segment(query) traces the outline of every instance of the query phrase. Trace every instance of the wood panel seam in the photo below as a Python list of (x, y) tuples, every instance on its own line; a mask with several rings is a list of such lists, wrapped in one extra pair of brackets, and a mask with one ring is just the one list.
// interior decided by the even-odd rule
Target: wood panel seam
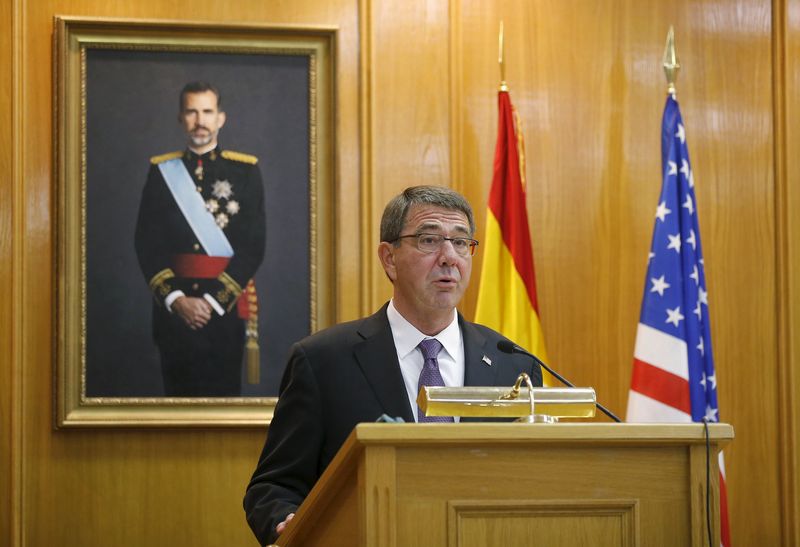
[(360, 293), (359, 314), (364, 317), (370, 313), (373, 290), (376, 282), (371, 262), (372, 256), (371, 249), (375, 234), (371, 215), (373, 198), (372, 185), (374, 180), (372, 130), (373, 119), (372, 114), (373, 95), (371, 67), (372, 63), (372, 7), (371, 0), (359, 0), (359, 82), (360, 142), (361, 153), (360, 168), (361, 207), (360, 218), (361, 246), (360, 271), (362, 280)]
[(797, 438), (794, 429), (797, 418), (794, 413), (793, 388), (794, 374), (792, 368), (793, 349), (792, 345), (791, 268), (789, 201), (790, 191), (787, 178), (786, 89), (786, 57), (787, 39), (786, 12), (788, 6), (785, 0), (772, 0), (772, 38), (773, 114), (773, 135), (776, 241), (775, 271), (776, 283), (777, 362), (778, 406), (779, 435), (783, 438), (778, 451), (779, 456), (780, 474), (785, 480), (780, 481), (781, 503), (781, 523), (783, 543), (796, 544), (800, 539), (796, 512), (797, 502), (797, 470), (796, 466)]
[(24, 292), (20, 284), (24, 277), (24, 255), (22, 241), (24, 241), (24, 195), (22, 184), (24, 129), (22, 121), (25, 108), (22, 71), (24, 55), (23, 29), (25, 24), (24, 9), (24, 0), (14, 0), (12, 4), (12, 98), (12, 143), (11, 190), (12, 196), (11, 215), (12, 231), (11, 252), (12, 256), (11, 281), (12, 308), (11, 335), (11, 476), (11, 546), (18, 547), (23, 546), (24, 534), (22, 512), (24, 505), (24, 418), (23, 405), (24, 379), (23, 370)]
[(451, 187), (463, 194), (465, 193), (465, 184), (463, 178), (463, 124), (462, 120), (463, 104), (463, 61), (462, 50), (461, 3), (457, 0), (452, 0), (449, 4), (449, 53), (448, 57), (449, 69), (450, 113), (450, 167)]

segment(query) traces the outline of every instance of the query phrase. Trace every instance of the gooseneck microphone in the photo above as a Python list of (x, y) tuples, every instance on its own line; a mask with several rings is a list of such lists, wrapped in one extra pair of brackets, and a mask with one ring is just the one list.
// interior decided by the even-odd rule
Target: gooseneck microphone
[[(544, 369), (555, 377), (566, 386), (574, 388), (574, 385), (552, 369), (536, 356), (508, 340), (499, 340), (496, 347), (502, 352), (510, 354), (517, 353), (527, 356)], [(621, 419), (598, 402), (595, 402), (597, 408), (614, 421), (620, 423)]]

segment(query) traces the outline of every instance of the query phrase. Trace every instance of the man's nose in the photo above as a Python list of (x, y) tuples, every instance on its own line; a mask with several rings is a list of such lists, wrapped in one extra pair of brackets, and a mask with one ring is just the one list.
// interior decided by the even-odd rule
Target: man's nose
[(441, 264), (454, 264), (458, 260), (460, 256), (456, 251), (453, 242), (449, 240), (443, 240), (441, 245), (439, 248), (439, 260)]

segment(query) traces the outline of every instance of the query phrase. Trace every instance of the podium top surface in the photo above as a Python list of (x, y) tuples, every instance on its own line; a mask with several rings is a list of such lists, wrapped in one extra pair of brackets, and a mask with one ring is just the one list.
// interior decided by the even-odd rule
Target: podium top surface
[[(704, 425), (699, 423), (562, 423), (552, 424), (531, 424), (511, 423), (403, 424), (364, 423), (357, 425), (351, 435), (355, 441), (364, 445), (402, 443), (425, 444), (455, 444), (477, 442), (522, 443), (583, 443), (668, 444), (672, 442), (683, 444), (705, 443)], [(715, 443), (725, 444), (734, 438), (733, 426), (725, 423), (715, 423), (708, 426), (709, 440)]]

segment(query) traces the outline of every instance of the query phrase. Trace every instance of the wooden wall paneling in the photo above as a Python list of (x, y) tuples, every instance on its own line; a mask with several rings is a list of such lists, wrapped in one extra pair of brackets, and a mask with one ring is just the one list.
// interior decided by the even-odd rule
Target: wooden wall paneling
[[(52, 274), (50, 252), (50, 212), (51, 134), (50, 72), (35, 73), (28, 68), (35, 59), (42, 63), (41, 69), (50, 70), (49, 32), (37, 43), (30, 39), (32, 17), (25, 4), (20, 2), (22, 27), (13, 44), (20, 52), (21, 65), (17, 66), (20, 89), (15, 105), (22, 119), (16, 138), (21, 164), (17, 191), (21, 197), (14, 214), (21, 218), (15, 236), (23, 248), (15, 257), (20, 276), (17, 290), (20, 295), (14, 310), (14, 319), (20, 334), (21, 345), (12, 348), (20, 364), (22, 430), (18, 438), (21, 461), (20, 481), (21, 495), (20, 516), (21, 520), (20, 543), (24, 546), (32, 544), (29, 519), (38, 496), (45, 497), (32, 486), (40, 479), (49, 475), (50, 461), (43, 446), (50, 435), (50, 403), (52, 399), (52, 370), (49, 344)], [(41, 338), (33, 333), (44, 334)], [(37, 131), (41, 139), (36, 140)]]
[[(684, 94), (684, 114), (692, 144), (692, 150), (711, 303), (715, 358), (719, 381), (721, 418), (736, 426), (736, 440), (725, 450), (733, 539), (744, 544), (763, 542), (781, 544), (779, 512), (758, 509), (779, 506), (781, 478), (777, 448), (779, 440), (777, 409), (777, 339), (775, 271), (775, 226), (771, 33), (771, 7), (768, 2), (749, 2), (735, 6), (706, 2), (692, 10), (693, 27), (686, 40), (691, 56), (683, 79), (689, 86)], [(758, 525), (747, 519), (754, 511), (759, 512)], [(764, 472), (751, 473), (757, 467)]]
[(368, 312), (373, 311), (391, 297), (391, 287), (377, 259), (378, 227), (383, 209), (389, 200), (407, 186), (425, 184), (451, 186), (449, 158), (450, 150), (449, 133), (450, 129), (448, 4), (444, 2), (368, 1), (369, 28), (365, 29), (371, 53), (369, 96), (371, 113), (370, 142), (367, 146), (371, 152), (371, 199), (369, 221), (374, 228), (373, 240), (366, 244), (365, 259), (373, 281)]
[[(497, 29), (500, 18), (506, 21), (506, 74), (513, 101), (525, 122), (529, 220), (531, 224), (542, 320), (552, 364), (579, 384), (593, 385), (605, 404), (623, 414), (626, 406), (634, 343), (657, 197), (660, 190), (660, 128), (666, 85), (660, 64), (667, 28), (674, 23), (682, 69), (677, 85), (693, 164), (711, 304), (712, 328), (723, 419), (736, 426), (737, 438), (726, 451), (734, 539), (739, 543), (780, 542), (779, 517), (769, 508), (779, 504), (776, 347), (774, 215), (771, 71), (771, 6), (769, 1), (660, 3), (656, 2), (540, 2), (477, 0), (461, 3), (463, 124), (461, 138), (465, 192), (475, 204), (484, 203), (490, 182), (496, 125)], [(472, 309), (478, 283), (472, 285), (464, 309)], [(484, 206), (476, 206), (482, 223)], [(752, 374), (754, 362), (763, 373)]]
[(372, 100), (373, 90), (371, 69), (373, 65), (372, 0), (359, 0), (359, 25), (358, 29), (359, 39), (359, 88), (358, 92), (360, 121), (359, 134), (361, 179), (360, 208), (361, 212), (360, 219), (361, 236), (358, 244), (360, 252), (359, 271), (363, 273), (359, 287), (359, 315), (364, 316), (371, 313), (375, 285), (381, 282), (374, 264), (375, 251), (378, 229), (375, 225), (373, 207), (374, 200), (373, 195), (374, 168), (373, 155), (373, 131)]
[(19, 415), (18, 362), (12, 351), (15, 331), (11, 313), (18, 298), (15, 291), (14, 262), (15, 243), (14, 208), (19, 197), (17, 181), (19, 173), (15, 153), (19, 150), (14, 141), (14, 134), (19, 125), (19, 118), (13, 107), (16, 84), (14, 69), (18, 52), (13, 46), (18, 27), (16, 3), (11, 0), (1, 0), (0, 8), (0, 83), (0, 119), (6, 120), (0, 131), (0, 181), (0, 195), (5, 196), (0, 201), (0, 285), (6, 288), (6, 297), (0, 300), (0, 394), (0, 496), (0, 545), (11, 545), (16, 544), (19, 527), (19, 434)]
[[(335, 25), (339, 26), (337, 70), (337, 134), (339, 138), (337, 161), (337, 239), (359, 240), (358, 209), (359, 183), (358, 110), (358, 7), (350, 1), (320, 2), (314, 0), (274, 3), (252, 1), (229, 4), (209, 1), (164, 3), (155, 0), (133, 3), (90, 0), (20, 1), (22, 33), (15, 36), (14, 47), (23, 52), (17, 75), (22, 85), (18, 96), (21, 121), (17, 145), (22, 159), (15, 187), (20, 202), (14, 212), (21, 216), (14, 238), (23, 246), (13, 267), (18, 269), (21, 295), (15, 302), (9, 322), (19, 326), (22, 346), (13, 348), (13, 359), (24, 364), (21, 404), (24, 429), (16, 438), (21, 445), (22, 545), (98, 546), (103, 545), (255, 545), (255, 540), (246, 525), (240, 502), (264, 440), (263, 430), (92, 430), (52, 431), (52, 405), (53, 383), (51, 341), (53, 219), (52, 214), (52, 72), (51, 45), (54, 15), (179, 19), (227, 22), (247, 21), (274, 24)], [(354, 317), (358, 312), (358, 298), (353, 298), (349, 287), (357, 286), (358, 245), (337, 247), (338, 272), (340, 317)], [(3, 226), (7, 226), (6, 204), (0, 204)], [(7, 280), (5, 266), (0, 267), (3, 282)], [(7, 238), (3, 238), (4, 257)]]
[[(263, 431), (52, 431), (51, 311), (52, 307), (51, 21), (55, 14), (200, 20), (339, 25), (337, 79), (337, 287), (339, 320), (374, 310), (391, 294), (375, 256), (377, 225), (385, 202), (405, 185), (421, 183), (452, 185), (466, 194), (474, 206), (482, 231), (496, 136), (497, 29), (500, 18), (506, 21), (506, 73), (513, 101), (524, 121), (528, 162), (528, 202), (544, 330), (552, 363), (576, 382), (594, 386), (607, 406), (624, 414), (655, 203), (660, 188), (659, 139), (665, 87), (660, 61), (667, 26), (674, 23), (682, 70), (677, 84), (694, 169), (707, 269), (722, 418), (735, 426), (737, 439), (725, 450), (734, 540), (737, 544), (798, 544), (798, 452), (796, 432), (800, 395), (797, 273), (800, 269), (800, 244), (795, 237), (800, 194), (789, 182), (798, 179), (798, 166), (789, 153), (796, 145), (800, 10), (796, 0), (772, 0), (786, 14), (785, 145), (773, 141), (772, 7), (769, 0), (650, 2), (595, 0), (577, 2), (506, 0), (375, 2), (371, 0), (215, 3), (210, 0), (132, 3), (91, 0), (3, 0), (2, 9), (14, 17), (2, 18), (3, 40), (12, 40), (1, 60), (0, 111), (17, 112), (16, 123), (0, 131), (0, 168), (12, 173), (7, 200), (0, 202), (0, 281), (17, 296), (0, 302), (12, 312), (0, 315), (0, 346), (12, 348), (10, 356), (0, 355), (0, 375), (12, 374), (11, 385), (0, 381), (0, 427), (11, 420), (18, 385), (21, 430), (0, 437), (0, 479), (13, 474), (23, 501), (20, 545), (29, 545), (254, 544), (238, 505), (263, 440)], [(462, 311), (472, 317), (480, 267), (480, 256)], [(785, 177), (778, 180), (774, 159), (786, 153)], [(0, 526), (15, 512), (0, 501)], [(12, 453), (19, 454), (20, 471), (10, 470)], [(776, 328), (787, 335), (779, 355)], [(12, 106), (13, 81), (21, 85)], [(781, 491), (783, 477), (793, 482)], [(788, 386), (781, 397), (779, 380)]]
[[(363, 201), (364, 183), (360, 133), (362, 128), (361, 120), (362, 108), (362, 67), (360, 53), (360, 16), (357, 3), (346, 0), (338, 0), (334, 2), (321, 2), (317, 0), (306, 0), (302, 7), (303, 20), (309, 23), (313, 21), (326, 21), (339, 26), (335, 64), (336, 72), (336, 100), (334, 130), (337, 145), (335, 157), (336, 210), (337, 214), (335, 248), (337, 278), (335, 284), (337, 292), (337, 321), (351, 320), (362, 315), (364, 298), (360, 288), (366, 279), (366, 271), (362, 266), (362, 247), (357, 243), (364, 238), (361, 220), (366, 214)], [(287, 3), (297, 9), (298, 3)]]
[[(464, 50), (462, 46), (463, 40), (462, 17), (462, 1), (450, 1), (449, 6), (448, 20), (449, 34), (449, 69), (448, 79), (450, 130), (449, 134), (450, 148), (450, 176), (453, 188), (463, 194), (467, 191), (466, 182), (463, 168), (464, 164), (463, 122), (462, 114), (463, 110), (463, 77), (464, 61), (463, 56)], [(473, 283), (477, 281), (480, 270), (475, 268)], [(476, 208), (480, 209), (477, 203), (472, 205)], [(474, 267), (480, 263), (475, 263)]]
[(794, 151), (800, 147), (800, 106), (797, 99), (797, 91), (800, 87), (800, 3), (796, 0), (774, 0), (774, 68), (776, 185), (777, 265), (779, 355), (778, 364), (778, 380), (780, 387), (779, 407), (781, 474), (782, 478), (781, 519), (784, 545), (800, 545), (800, 441), (797, 430), (800, 419), (800, 306), (800, 240), (797, 236), (800, 231), (800, 192), (796, 186), (800, 176), (800, 164)]
[[(465, 140), (472, 141), (464, 146), (475, 200), (484, 204), (490, 183), (496, 125), (496, 99), (498, 76), (496, 57), (497, 23), (502, 17), (506, 25), (506, 76), (514, 103), (523, 121), (526, 143), (529, 215), (535, 256), (540, 307), (549, 353), (554, 363), (569, 367), (564, 372), (587, 371), (582, 362), (558, 358), (562, 346), (580, 348), (585, 357), (630, 352), (639, 308), (629, 312), (626, 302), (640, 297), (645, 259), (637, 257), (630, 222), (638, 221), (645, 230), (653, 230), (650, 217), (632, 215), (633, 197), (655, 204), (660, 181), (646, 187), (647, 154), (632, 154), (630, 148), (647, 149), (647, 143), (658, 146), (658, 116), (664, 88), (655, 83), (651, 102), (624, 106), (647, 96), (628, 80), (629, 46), (622, 38), (632, 16), (618, 10), (605, 16), (602, 2), (581, 4), (587, 8), (576, 12), (571, 5), (517, 2), (475, 2), (463, 8), (466, 57), (472, 60), (465, 68)], [(644, 116), (632, 116), (628, 110), (645, 110), (652, 105), (655, 132), (649, 135), (629, 129)], [(614, 331), (599, 333), (596, 327), (600, 325), (618, 325)], [(627, 384), (630, 378), (614, 378), (608, 385)], [(635, 283), (636, 297), (620, 289)], [(641, 244), (640, 256), (646, 256), (648, 241)], [(599, 383), (592, 377), (574, 380)], [(662, 43), (650, 48), (657, 55)], [(564, 305), (580, 301), (580, 306)]]

